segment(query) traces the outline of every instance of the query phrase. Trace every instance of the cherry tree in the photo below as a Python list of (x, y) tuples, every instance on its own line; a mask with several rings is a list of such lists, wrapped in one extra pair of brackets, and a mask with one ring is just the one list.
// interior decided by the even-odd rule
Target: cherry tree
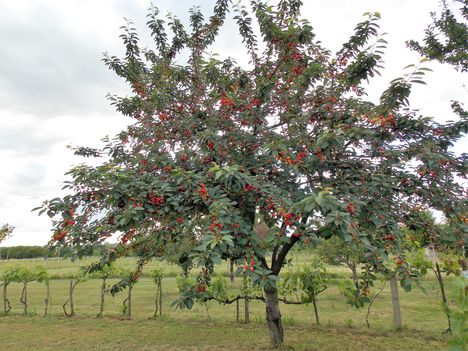
[[(457, 177), (465, 177), (466, 158), (452, 153), (450, 148), (467, 130), (467, 116), (460, 104), (454, 103), (458, 121), (440, 124), (411, 110), (408, 101), (412, 85), (420, 83), (426, 69), (417, 66), (408, 74), (391, 82), (377, 103), (366, 99), (366, 83), (380, 71), (385, 40), (379, 35), (379, 13), (368, 13), (338, 52), (333, 53), (323, 47), (315, 37), (311, 24), (300, 16), (301, 0), (280, 0), (276, 7), (252, 0), (250, 7), (232, 6), (229, 0), (217, 0), (211, 17), (206, 19), (197, 7), (190, 11), (190, 27), (186, 28), (179, 19), (171, 15), (164, 21), (156, 8), (149, 9), (148, 24), (155, 48), (142, 48), (133, 22), (123, 28), (124, 57), (106, 55), (103, 62), (130, 85), (132, 93), (126, 97), (110, 96), (110, 102), (117, 110), (132, 119), (130, 125), (99, 149), (80, 147), (74, 149), (77, 155), (102, 159), (100, 166), (79, 165), (69, 170), (68, 195), (45, 202), (40, 210), (55, 219), (51, 244), (70, 245), (80, 249), (120, 232), (119, 243), (91, 268), (99, 269), (132, 250), (140, 256), (133, 278), (150, 259), (164, 257), (166, 248), (172, 249), (180, 243), (186, 249), (178, 263), (197, 269), (196, 284), (184, 292), (183, 300), (191, 307), (194, 299), (205, 299), (216, 262), (232, 259), (263, 290), (268, 328), (273, 346), (284, 342), (276, 281), (292, 247), (319, 238), (339, 237), (350, 246), (365, 250), (366, 256), (377, 264), (400, 254), (401, 224), (408, 220), (415, 206), (440, 210), (457, 228), (446, 239), (457, 243), (462, 236), (461, 217), (466, 210), (462, 186), (458, 184)], [(241, 66), (233, 59), (207, 54), (231, 9), (250, 64)], [(402, 262), (397, 269), (401, 279), (411, 275), (407, 265)], [(116, 291), (134, 282), (128, 278)]]

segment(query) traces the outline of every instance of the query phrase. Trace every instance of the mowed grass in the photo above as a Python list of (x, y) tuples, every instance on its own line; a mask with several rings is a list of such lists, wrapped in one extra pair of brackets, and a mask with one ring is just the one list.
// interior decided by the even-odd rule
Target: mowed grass
[[(177, 298), (178, 294), (175, 277), (171, 276), (163, 279), (163, 317), (153, 318), (155, 286), (150, 278), (144, 276), (133, 289), (132, 320), (122, 319), (122, 302), (126, 297), (126, 291), (115, 296), (107, 295), (103, 319), (96, 318), (99, 308), (100, 280), (91, 279), (77, 285), (74, 298), (76, 318), (63, 317), (62, 304), (68, 299), (68, 279), (55, 279), (51, 281), (52, 311), (48, 317), (43, 317), (45, 292), (45, 286), (35, 282), (28, 286), (29, 316), (23, 316), (23, 306), (19, 303), (21, 284), (11, 284), (8, 289), (8, 295), (13, 307), (7, 316), (0, 317), (1, 349), (15, 351), (34, 350), (265, 350), (269, 348), (268, 332), (264, 318), (263, 302), (255, 301), (250, 302), (250, 324), (236, 323), (236, 304), (224, 306), (214, 302), (208, 302), (208, 312), (205, 305), (197, 304), (190, 310), (176, 310), (169, 305)], [(388, 285), (375, 302), (370, 315), (371, 329), (367, 329), (365, 322), (367, 307), (357, 310), (346, 305), (335, 280), (320, 297), (319, 306), (321, 326), (314, 325), (312, 306), (281, 305), (285, 335), (286, 349), (299, 350), (445, 350), (446, 336), (442, 333), (446, 328), (446, 318), (440, 305), (440, 295), (434, 279), (424, 279), (423, 284), (425, 292), (415, 287), (410, 293), (400, 292), (404, 329), (400, 332), (393, 331), (391, 301)], [(57, 275), (75, 271), (83, 262), (33, 260), (24, 263), (32, 266), (40, 264), (54, 271)], [(237, 294), (238, 280), (233, 284), (229, 283), (232, 294)], [(166, 266), (165, 270), (177, 274), (177, 267)], [(0, 262), (0, 272), (12, 262)], [(128, 259), (120, 263), (131, 266), (135, 260)], [(337, 267), (335, 273), (339, 276), (346, 271)], [(452, 281), (448, 279), (449, 296), (452, 286)], [(242, 301), (240, 307), (242, 320), (243, 308)], [(226, 271), (226, 265), (218, 269)], [(384, 282), (377, 282), (377, 288)], [(118, 281), (113, 278), (110, 283)]]
[[(186, 321), (182, 322), (170, 319), (121, 321), (117, 320), (63, 319), (55, 320), (50, 318), (25, 320), (18, 317), (9, 317), (6, 325), (0, 324), (2, 332), (2, 347), (6, 350), (110, 350), (118, 351), (137, 350), (145, 351), (156, 350), (270, 350), (265, 325), (252, 323), (248, 325), (242, 325), (231, 322)], [(368, 331), (355, 328), (349, 329), (333, 326), (290, 326), (285, 326), (286, 342), (284, 349), (295, 350), (337, 351), (342, 350), (444, 350), (444, 342), (440, 339), (409, 331), (395, 333), (380, 331)], [(5, 318), (0, 320), (3, 324)]]

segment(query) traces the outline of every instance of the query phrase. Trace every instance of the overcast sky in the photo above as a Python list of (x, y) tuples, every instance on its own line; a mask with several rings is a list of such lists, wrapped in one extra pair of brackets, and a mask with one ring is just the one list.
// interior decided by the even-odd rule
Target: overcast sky
[[(128, 120), (116, 113), (105, 98), (107, 93), (125, 94), (127, 90), (122, 81), (102, 64), (102, 53), (121, 54), (123, 50), (119, 36), (119, 27), (125, 24), (124, 17), (133, 20), (147, 46), (151, 44), (145, 18), (150, 1), (142, 0), (24, 0), (18, 1), (0, 0), (0, 224), (9, 223), (15, 227), (14, 236), (1, 245), (44, 245), (50, 238), (50, 223), (48, 217), (39, 217), (30, 210), (40, 205), (42, 201), (60, 195), (64, 174), (71, 166), (80, 162), (65, 146), (70, 145), (97, 146), (102, 137), (114, 134), (124, 128)], [(318, 38), (330, 49), (337, 50), (352, 32), (365, 11), (378, 11), (382, 14), (381, 28), (389, 42), (385, 63), (385, 71), (382, 77), (372, 82), (372, 98), (377, 98), (390, 80), (402, 75), (404, 66), (418, 62), (419, 56), (405, 48), (404, 42), (409, 39), (420, 39), (430, 19), (429, 12), (438, 9), (438, 0), (304, 0), (303, 16), (310, 21)], [(412, 107), (441, 121), (455, 118), (450, 109), (450, 99), (466, 101), (468, 94), (463, 86), (467, 77), (447, 67), (432, 62), (429, 66), (435, 71), (426, 78), (427, 86), (416, 86), (411, 97)], [(230, 17), (212, 51), (231, 56), (243, 63), (242, 45)], [(154, 1), (164, 15), (169, 11), (186, 21), (188, 10), (192, 5), (200, 5), (208, 18), (215, 0), (165, 1)], [(458, 144), (457, 149), (462, 150), (464, 145)]]

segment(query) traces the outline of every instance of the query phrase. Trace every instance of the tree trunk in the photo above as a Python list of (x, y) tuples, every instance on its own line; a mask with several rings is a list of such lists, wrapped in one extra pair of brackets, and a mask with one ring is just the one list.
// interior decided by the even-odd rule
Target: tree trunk
[(28, 312), (27, 306), (28, 308), (27, 293), (27, 283), (24, 283), (22, 294), (22, 297), (21, 301), (24, 305), (24, 315), (27, 316)]
[(73, 279), (70, 280), (69, 289), (69, 297), (70, 311), (70, 315), (71, 317), (75, 316), (74, 305), (73, 301), (74, 283)]
[(313, 298), (313, 303), (315, 316), (316, 324), (319, 325), (320, 325), (319, 320), (319, 316), (318, 311), (317, 302), (315, 298)]
[(244, 300), (244, 321), (246, 324), (250, 323), (249, 305), (249, 299), (247, 296)]
[(236, 322), (239, 322), (240, 311), (239, 304), (239, 299), (237, 299), (236, 302)]
[(356, 265), (352, 265), (350, 266), (352, 273), (352, 278), (355, 285), (356, 289), (359, 289), (359, 282), (358, 278), (357, 269)]
[(27, 286), (27, 282), (25, 285), (24, 296), (24, 300), (25, 304), (24, 309), (24, 314), (27, 315), (28, 315), (28, 301)]
[(131, 318), (132, 310), (132, 300), (131, 296), (132, 294), (132, 290), (133, 286), (131, 285), (129, 285), (128, 290), (127, 309), (127, 314), (128, 318)]
[(402, 325), (400, 307), (400, 303), (398, 289), (397, 279), (395, 275), (390, 276), (390, 284), (392, 300), (393, 314), (394, 327), (398, 330), (401, 329)]
[(50, 286), (48, 282), (46, 285), (46, 296), (44, 308), (44, 317), (48, 315), (48, 311), (50, 298)]
[(451, 321), (449, 316), (447, 313), (448, 306), (443, 279), (439, 264), (437, 262), (436, 265), (436, 270), (434, 270), (434, 272), (438, 281), (440, 288), (443, 306), (444, 306), (444, 311), (445, 311), (447, 315), (448, 325), (448, 331), (451, 335), (452, 332), (451, 327)]
[(229, 264), (229, 274), (230, 282), (234, 282), (234, 260), (232, 259), (230, 259)]
[(162, 316), (162, 279), (158, 279), (157, 284), (157, 286), (155, 298), (155, 308), (154, 317), (159, 316), (157, 315)]
[(3, 286), (3, 293), (4, 309), (4, 313), (5, 315), (10, 311), (11, 307), (11, 305), (7, 297), (7, 288), (8, 284), (6, 282)]
[(4, 314), (6, 315), (8, 311), (7, 310), (7, 284), (4, 284), (3, 289), (3, 300)]
[(159, 288), (158, 286), (159, 290), (159, 316), (162, 316), (162, 305), (163, 301), (162, 292), (162, 278), (160, 278), (159, 283)]
[(28, 283), (23, 283), (23, 290), (21, 291), (21, 295), (20, 302), (23, 304), (24, 308), (24, 315), (27, 316), (28, 314)]
[(103, 281), (101, 287), (100, 304), (100, 311), (98, 315), (98, 318), (102, 318), (104, 309), (105, 297), (106, 282), (106, 278), (103, 278)]
[(282, 345), (284, 340), (284, 334), (282, 325), (281, 320), (281, 314), (279, 309), (278, 300), (278, 294), (276, 286), (271, 287), (264, 287), (265, 300), (266, 314), (266, 319), (268, 327), (270, 333), (270, 337), (271, 343), (273, 347), (277, 347)]
[(157, 317), (159, 313), (159, 284), (157, 284), (156, 289), (157, 287), (156, 291), (154, 303), (155, 303), (155, 310), (153, 316), (153, 317)]
[(385, 282), (375, 295), (372, 298), (369, 303), (366, 315), (366, 324), (369, 329), (370, 329), (369, 317), (372, 305), (380, 294), (384, 289), (386, 285), (386, 282)]

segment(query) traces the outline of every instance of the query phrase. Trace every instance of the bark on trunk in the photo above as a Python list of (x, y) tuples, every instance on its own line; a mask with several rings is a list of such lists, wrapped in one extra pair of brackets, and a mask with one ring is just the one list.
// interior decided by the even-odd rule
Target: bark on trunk
[(154, 299), (155, 305), (155, 310), (153, 316), (153, 317), (157, 317), (159, 313), (159, 284), (157, 284), (156, 288), (155, 301)]
[(244, 321), (246, 324), (250, 323), (249, 303), (249, 299), (247, 296), (244, 300)]
[(132, 290), (133, 286), (131, 284), (128, 288), (128, 301), (127, 299), (128, 307), (127, 314), (128, 318), (131, 318), (132, 310), (132, 300), (131, 296), (132, 294)]
[(234, 282), (234, 260), (232, 259), (230, 259), (229, 264), (229, 272), (230, 282)]
[(395, 275), (390, 276), (390, 284), (392, 300), (393, 314), (394, 326), (397, 330), (401, 329), (402, 325), (400, 307), (400, 303), (398, 289), (397, 279)]
[(21, 301), (24, 305), (24, 315), (27, 315), (28, 313), (28, 308), (27, 310), (28, 305), (27, 296), (27, 283), (25, 283), (23, 289), (22, 293), (22, 297)]
[(316, 324), (319, 325), (320, 325), (319, 321), (319, 317), (317, 303), (316, 299), (314, 297), (313, 302), (314, 309)]
[(7, 297), (7, 288), (8, 284), (6, 282), (3, 287), (3, 293), (4, 309), (4, 313), (5, 315), (10, 311), (11, 307), (11, 305)]
[(378, 291), (372, 298), (369, 303), (366, 315), (366, 324), (369, 329), (370, 329), (369, 317), (372, 305), (380, 294), (381, 294), (384, 289), (386, 285), (386, 283), (384, 283), (380, 289)]
[(104, 309), (105, 297), (106, 282), (106, 278), (103, 278), (103, 281), (101, 287), (100, 304), (100, 311), (98, 315), (98, 318), (102, 318)]
[(8, 310), (7, 309), (7, 285), (6, 283), (3, 287), (3, 300), (4, 310), (4, 314), (7, 314)]
[(46, 298), (44, 304), (45, 302), (44, 309), (44, 316), (46, 316), (48, 315), (48, 311), (50, 299), (50, 287), (49, 283), (47, 283), (46, 288)]
[(160, 279), (159, 282), (159, 287), (158, 285), (159, 293), (159, 316), (162, 316), (162, 304), (163, 300), (162, 293), (162, 279)]
[(265, 300), (266, 312), (266, 317), (268, 328), (270, 333), (270, 337), (271, 343), (273, 347), (277, 347), (282, 345), (284, 340), (284, 334), (282, 325), (281, 320), (281, 314), (279, 309), (278, 300), (278, 293), (276, 287), (264, 287)]
[(239, 304), (239, 299), (237, 299), (236, 302), (236, 322), (239, 322), (240, 311)]
[(73, 297), (74, 287), (74, 283), (73, 279), (70, 280), (69, 289), (69, 297), (70, 311), (70, 315), (71, 317), (75, 316), (74, 306)]
[(157, 282), (157, 286), (155, 298), (155, 308), (154, 317), (161, 316), (162, 316), (162, 281), (160, 278)]
[[(444, 310), (447, 310), (448, 306), (443, 279), (439, 264), (437, 262), (436, 264), (436, 269), (434, 272), (438, 281), (440, 288), (442, 300), (442, 302), (444, 306)], [(448, 326), (448, 330), (447, 330), (450, 334), (452, 333), (451, 326), (451, 321), (449, 316), (447, 314)]]
[(356, 289), (360, 288), (359, 287), (359, 283), (357, 271), (357, 267), (354, 265), (353, 265), (350, 267), (352, 271), (352, 278), (354, 282)]
[[(74, 290), (79, 281), (79, 279), (75, 281), (74, 279), (70, 279), (69, 288), (69, 299), (62, 305), (63, 311), (65, 316), (70, 317), (74, 317), (75, 315), (73, 298)], [(67, 308), (65, 307), (69, 304), (70, 306), (70, 313), (67, 312)]]

